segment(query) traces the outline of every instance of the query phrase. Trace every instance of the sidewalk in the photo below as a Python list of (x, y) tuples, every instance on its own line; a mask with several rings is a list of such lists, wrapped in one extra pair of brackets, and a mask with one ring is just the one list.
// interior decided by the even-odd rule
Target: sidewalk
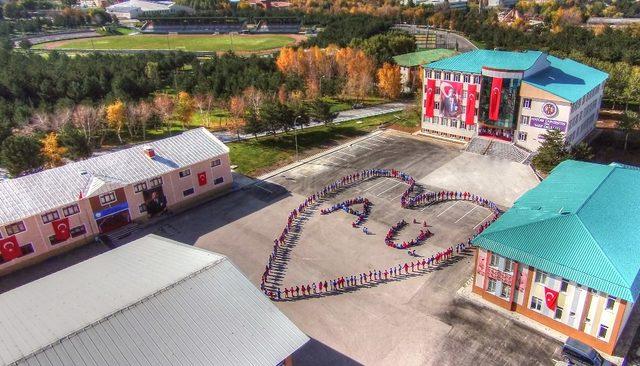
[[(394, 102), (363, 108), (346, 110), (338, 113), (338, 115), (332, 123), (337, 124), (348, 121), (403, 111), (406, 106), (411, 105), (411, 102)], [(238, 141), (248, 139), (256, 137), (251, 134), (242, 134), (238, 135), (227, 131), (221, 132), (212, 132), (215, 136), (225, 143), (234, 141)], [(323, 125), (323, 122), (313, 122), (303, 127), (306, 128)], [(269, 132), (256, 134), (258, 137), (272, 134)], [(280, 130), (276, 133), (281, 133), (285, 131)]]

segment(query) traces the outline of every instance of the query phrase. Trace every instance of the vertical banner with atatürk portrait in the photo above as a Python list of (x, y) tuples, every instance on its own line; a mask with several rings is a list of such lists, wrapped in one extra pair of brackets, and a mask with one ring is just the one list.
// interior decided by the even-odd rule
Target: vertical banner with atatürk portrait
[(150, 217), (154, 216), (165, 211), (167, 204), (167, 200), (165, 196), (161, 185), (154, 188), (143, 191), (143, 198), (145, 202), (147, 212)]
[(463, 84), (458, 82), (442, 81), (440, 85), (440, 94), (441, 104), (440, 108), (442, 116), (447, 117), (458, 117), (462, 112), (462, 96)]

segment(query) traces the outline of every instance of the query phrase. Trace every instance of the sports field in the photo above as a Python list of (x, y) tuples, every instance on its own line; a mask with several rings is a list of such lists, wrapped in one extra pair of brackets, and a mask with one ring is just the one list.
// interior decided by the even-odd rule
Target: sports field
[(41, 49), (112, 50), (171, 50), (223, 52), (231, 50), (237, 52), (251, 52), (275, 49), (300, 41), (302, 37), (295, 35), (165, 35), (137, 34), (138, 35), (110, 36), (95, 38), (68, 40), (45, 43), (34, 46), (34, 48)]

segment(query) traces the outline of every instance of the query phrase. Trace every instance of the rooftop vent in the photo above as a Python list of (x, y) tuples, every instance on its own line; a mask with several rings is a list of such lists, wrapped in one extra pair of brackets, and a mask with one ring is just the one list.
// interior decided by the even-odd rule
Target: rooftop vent
[(152, 158), (155, 157), (155, 151), (152, 146), (151, 146), (148, 145), (143, 147), (143, 150), (145, 154), (148, 158)]

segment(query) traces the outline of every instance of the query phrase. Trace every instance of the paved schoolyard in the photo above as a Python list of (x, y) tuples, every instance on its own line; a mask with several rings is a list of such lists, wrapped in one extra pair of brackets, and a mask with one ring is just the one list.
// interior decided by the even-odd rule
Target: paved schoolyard
[[(456, 292), (471, 277), (473, 256), (471, 252), (458, 255), (436, 270), (412, 274), (389, 282), (360, 288), (341, 294), (275, 303), (313, 340), (295, 354), (294, 359), (301, 365), (353, 364), (380, 365), (549, 365), (558, 343), (521, 326), (499, 314), (456, 296)], [(475, 157), (461, 152), (459, 147), (392, 132), (386, 132), (342, 147), (331, 153), (290, 170), (284, 170), (266, 180), (179, 214), (160, 224), (135, 233), (131, 239), (151, 232), (227, 255), (257, 286), (275, 238), (286, 223), (287, 214), (310, 194), (340, 177), (364, 168), (395, 168), (410, 174), (422, 183), (420, 189), (433, 190), (449, 188), (444, 180), (434, 185), (424, 178), (462, 157), (473, 164)], [(317, 209), (358, 196), (368, 197), (373, 203), (372, 213), (365, 224), (374, 234), (368, 235), (351, 227), (352, 217), (341, 210), (325, 216), (313, 210), (301, 226), (299, 236), (284, 261), (286, 265), (279, 281), (287, 287), (377, 269), (381, 270), (413, 260), (405, 251), (389, 248), (384, 243), (384, 236), (391, 225), (402, 219), (426, 221), (435, 235), (416, 248), (416, 254), (426, 256), (466, 239), (489, 214), (487, 209), (465, 202), (448, 202), (409, 210), (400, 208), (399, 196), (406, 188), (405, 184), (389, 178), (375, 178), (343, 191), (322, 203)], [(398, 235), (401, 241), (417, 236), (421, 227), (412, 223)], [(487, 172), (473, 179), (491, 179), (503, 171)], [(512, 182), (495, 181), (496, 193)], [(501, 162), (495, 162), (496, 169), (507, 169)], [(522, 178), (524, 187), (533, 176)]]

